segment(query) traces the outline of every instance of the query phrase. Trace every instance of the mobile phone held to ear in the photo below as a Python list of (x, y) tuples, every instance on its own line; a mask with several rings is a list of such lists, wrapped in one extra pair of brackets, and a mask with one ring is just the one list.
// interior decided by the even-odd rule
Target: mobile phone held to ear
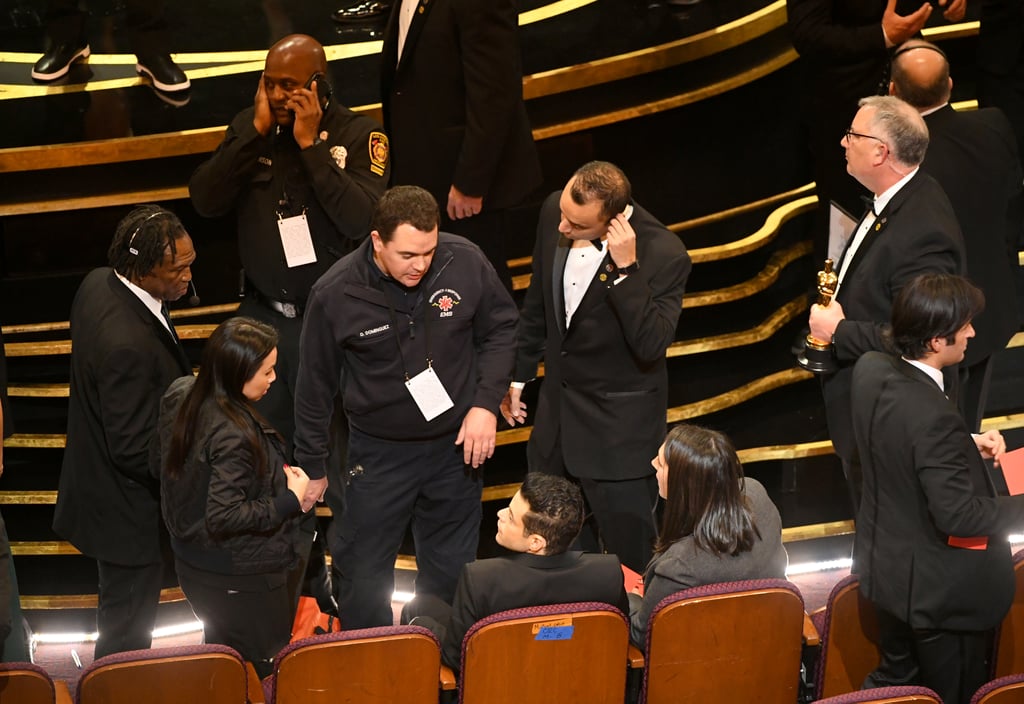
[(312, 86), (315, 81), (317, 88), (317, 93), (322, 108), (326, 107), (332, 95), (332, 88), (325, 75), (321, 72), (314, 72), (307, 81), (304, 87), (308, 90), (312, 90)]

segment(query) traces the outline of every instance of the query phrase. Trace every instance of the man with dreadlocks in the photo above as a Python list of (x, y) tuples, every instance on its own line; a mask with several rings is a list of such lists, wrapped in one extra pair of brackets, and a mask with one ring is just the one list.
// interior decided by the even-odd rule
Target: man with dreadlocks
[(157, 483), (148, 472), (148, 450), (157, 422), (159, 401), (170, 382), (192, 370), (171, 323), (165, 303), (182, 298), (192, 277), (190, 268), (196, 257), (191, 239), (174, 213), (150, 204), (136, 208), (120, 222), (108, 251), (109, 267), (95, 269), (86, 276), (75, 297), (70, 314), (72, 347), (67, 437), (53, 528), (84, 554), (98, 561), (98, 594), (96, 658), (121, 651), (149, 648), (162, 581), (163, 563), (160, 550), (162, 524)]

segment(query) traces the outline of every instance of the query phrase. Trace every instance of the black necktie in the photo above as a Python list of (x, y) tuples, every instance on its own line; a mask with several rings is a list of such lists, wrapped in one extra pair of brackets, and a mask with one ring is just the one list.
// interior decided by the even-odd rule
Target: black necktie
[(165, 304), (161, 306), (161, 312), (162, 316), (166, 322), (170, 333), (175, 342), (179, 342), (179, 339), (177, 335), (169, 314), (169, 310)]
[(596, 249), (601, 250), (603, 249), (602, 244), (602, 240), (600, 237), (595, 239), (590, 240), (591, 243)]

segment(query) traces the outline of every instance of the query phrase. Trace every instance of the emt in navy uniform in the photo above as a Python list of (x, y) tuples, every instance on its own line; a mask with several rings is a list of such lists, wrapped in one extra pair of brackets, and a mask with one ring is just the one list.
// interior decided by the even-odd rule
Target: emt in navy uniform
[[(517, 312), (513, 301), (479, 247), (461, 237), (438, 232), (439, 212), (435, 199), (421, 187), (403, 186), (386, 191), (376, 208), (370, 239), (334, 266), (313, 287), (306, 310), (296, 401), (296, 459), (311, 476), (331, 475), (327, 498), (335, 517), (329, 537), (340, 617), (346, 629), (391, 624), (395, 557), (411, 520), (418, 567), (416, 591), (451, 602), (462, 566), (475, 558), (479, 536), (482, 482), (479, 469), (494, 450), (498, 408), (510, 381), (515, 352)], [(340, 466), (327, 462), (329, 413), (339, 388), (349, 423), (349, 445), (343, 480)]]

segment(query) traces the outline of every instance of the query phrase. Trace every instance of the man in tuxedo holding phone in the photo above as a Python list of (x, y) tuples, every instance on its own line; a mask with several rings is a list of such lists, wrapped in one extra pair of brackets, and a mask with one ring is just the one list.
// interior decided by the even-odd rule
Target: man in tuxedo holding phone
[[(544, 359), (545, 373), (528, 448), (529, 470), (570, 476), (580, 483), (605, 551), (616, 554), (630, 568), (641, 573), (651, 555), (654, 527), (652, 511), (658, 490), (651, 462), (665, 436), (667, 396), (666, 348), (673, 341), (691, 261), (680, 238), (632, 200), (629, 180), (616, 165), (595, 160), (579, 168), (562, 191), (551, 194), (542, 205), (533, 256), (533, 276), (522, 308), (516, 366), (511, 387), (501, 410), (510, 425), (525, 421), (526, 409), (520, 398), (524, 384), (536, 376), (538, 362)], [(583, 549), (600, 552), (601, 545), (590, 543), (585, 529)]]

